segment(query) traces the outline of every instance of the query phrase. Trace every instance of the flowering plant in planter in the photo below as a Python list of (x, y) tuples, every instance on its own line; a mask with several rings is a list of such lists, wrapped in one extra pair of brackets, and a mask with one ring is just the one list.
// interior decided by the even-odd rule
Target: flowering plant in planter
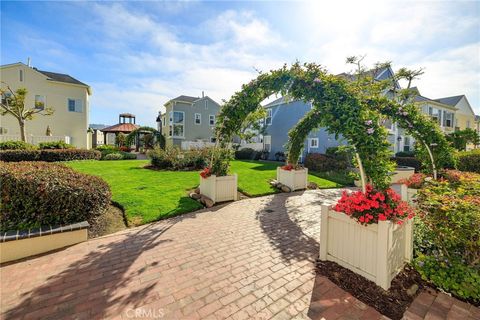
[(416, 173), (407, 179), (403, 179), (399, 180), (399, 183), (404, 184), (409, 188), (414, 189), (418, 189), (422, 188), (426, 181), (430, 180), (429, 179), (425, 174), (421, 173)]
[(281, 167), (282, 170), (290, 171), (295, 170), (299, 170), (303, 168), (299, 165), (294, 165), (289, 163), (289, 164), (282, 166)]
[(367, 185), (365, 193), (359, 191), (351, 193), (344, 191), (340, 199), (334, 207), (334, 210), (345, 213), (351, 217), (357, 219), (358, 222), (365, 225), (379, 222), (380, 221), (390, 220), (398, 224), (402, 224), (404, 220), (413, 218), (414, 214), (413, 210), (406, 202), (401, 200), (400, 196), (391, 188), (384, 191), (375, 191), (371, 185)]
[(233, 158), (233, 151), (229, 149), (221, 148), (212, 148), (210, 158), (208, 162), (208, 166), (203, 169), (200, 173), (201, 178), (207, 178), (212, 175), (220, 176), (224, 176), (228, 175), (230, 159), (231, 161)]
[(200, 172), (200, 176), (205, 179), (209, 177), (210, 175), (211, 177), (211, 171), (210, 167), (206, 167)]

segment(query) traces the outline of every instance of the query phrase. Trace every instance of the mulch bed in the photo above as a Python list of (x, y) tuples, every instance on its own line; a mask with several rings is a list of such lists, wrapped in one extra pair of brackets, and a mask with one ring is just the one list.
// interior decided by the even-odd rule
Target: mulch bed
[[(401, 318), (408, 307), (413, 301), (416, 296), (423, 288), (427, 287), (426, 282), (422, 280), (420, 274), (411, 267), (407, 265), (402, 272), (397, 275), (392, 281), (390, 289), (386, 291), (371, 281), (333, 262), (317, 260), (317, 273), (325, 276), (341, 288), (351, 294), (356, 298), (366, 304), (374, 308), (384, 315), (396, 320)], [(411, 288), (415, 285), (419, 287), (416, 291)]]

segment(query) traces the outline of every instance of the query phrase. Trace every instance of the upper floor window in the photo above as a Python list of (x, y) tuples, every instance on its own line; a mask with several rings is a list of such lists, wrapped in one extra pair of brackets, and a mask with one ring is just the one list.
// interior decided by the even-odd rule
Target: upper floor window
[(175, 111), (172, 113), (171, 111), (170, 115), (170, 119), (171, 123), (169, 132), (170, 136), (177, 137), (184, 137), (184, 112), (180, 111)]
[(440, 120), (441, 116), (440, 114), (440, 110), (429, 106), (429, 108), (428, 112), (431, 118), (435, 121), (440, 124)]
[(35, 109), (44, 110), (46, 105), (46, 96), (40, 95), (35, 95)]
[(310, 138), (309, 141), (309, 147), (312, 148), (318, 148), (319, 139), (317, 138)]
[(19, 81), (22, 82), (23, 82), (24, 77), (23, 76), (23, 70), (19, 70)]
[(216, 116), (214, 115), (209, 115), (209, 124), (212, 126), (214, 126), (216, 122)]
[(470, 128), (470, 120), (467, 120), (466, 123), (466, 127), (469, 128)]
[(195, 113), (194, 118), (194, 123), (197, 125), (201, 125), (201, 114), (199, 113)]
[(163, 126), (166, 126), (166, 116), (163, 116), (162, 119)]
[(444, 111), (444, 115), (443, 124), (445, 127), (453, 127), (454, 114), (451, 112)]
[(1, 99), (2, 104), (5, 104), (10, 103), (11, 96), (12, 96), (10, 92), (6, 92), (2, 94)]
[(68, 111), (71, 112), (82, 112), (83, 110), (83, 104), (81, 99), (68, 99)]
[(265, 119), (265, 124), (267, 125), (271, 125), (272, 123), (272, 109), (270, 108), (268, 109), (267, 110), (267, 117)]

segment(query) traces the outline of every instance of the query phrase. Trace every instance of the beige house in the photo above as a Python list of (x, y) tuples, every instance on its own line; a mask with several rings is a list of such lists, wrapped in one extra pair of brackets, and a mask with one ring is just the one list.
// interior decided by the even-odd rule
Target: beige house
[[(43, 108), (47, 106), (54, 109), (53, 115), (48, 116), (36, 115), (34, 119), (26, 122), (27, 141), (35, 144), (44, 141), (54, 141), (63, 140), (79, 148), (91, 148), (91, 139), (88, 135), (89, 98), (92, 92), (88, 85), (68, 75), (39, 70), (19, 62), (14, 64), (2, 65), (0, 69), (0, 78), (14, 90), (25, 87), (28, 91), (25, 105), (32, 107)], [(0, 116), (0, 141), (13, 140), (20, 140), (20, 128), (17, 120), (11, 115)], [(51, 128), (51, 137), (46, 134), (47, 126)], [(5, 87), (4, 82), (1, 87)]]
[(159, 113), (157, 120), (158, 128), (166, 138), (166, 145), (174, 145), (186, 149), (211, 145), (215, 141), (214, 130), (217, 115), (220, 110), (220, 105), (208, 96), (196, 97), (182, 95), (178, 97), (170, 100), (165, 105), (165, 113)]
[(436, 99), (434, 100), (446, 105), (448, 105), (457, 109), (455, 113), (455, 130), (463, 130), (467, 128), (475, 129), (475, 114), (472, 108), (465, 95), (459, 95), (457, 96), (448, 97)]

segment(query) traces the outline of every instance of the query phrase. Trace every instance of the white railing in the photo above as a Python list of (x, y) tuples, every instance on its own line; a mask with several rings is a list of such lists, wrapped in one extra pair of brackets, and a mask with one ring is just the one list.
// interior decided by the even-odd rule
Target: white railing
[(182, 141), (181, 144), (181, 149), (184, 150), (201, 149), (205, 148), (212, 147), (216, 144), (211, 142), (197, 141)]
[(378, 224), (362, 225), (345, 214), (332, 210), (323, 204), (321, 213), (320, 250), (320, 259), (333, 261), (374, 282), (381, 287), (386, 290), (390, 287), (391, 281), (403, 268), (406, 262), (410, 262), (413, 254), (413, 223), (410, 219), (402, 225), (395, 224), (390, 221), (379, 221)]
[(250, 148), (257, 151), (262, 151), (263, 149), (263, 143), (259, 142), (260, 143), (241, 143), (239, 149), (248, 148)]
[[(27, 136), (27, 142), (33, 144), (33, 145), (37, 145), (42, 142), (53, 142), (62, 141), (69, 144), (70, 142), (70, 137), (68, 136), (37, 136), (29, 135), (31, 136)], [(21, 141), (21, 136), (19, 135), (0, 135), (0, 142), (11, 141)]]

